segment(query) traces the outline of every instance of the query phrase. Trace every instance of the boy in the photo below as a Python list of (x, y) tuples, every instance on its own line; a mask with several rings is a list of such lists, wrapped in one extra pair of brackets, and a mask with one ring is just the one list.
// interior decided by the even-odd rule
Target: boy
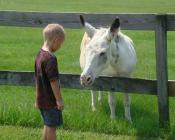
[(56, 140), (56, 127), (60, 126), (63, 123), (62, 118), (62, 111), (64, 107), (63, 101), (60, 90), (57, 64), (57, 60), (53, 53), (59, 49), (64, 41), (65, 35), (64, 30), (62, 26), (58, 24), (49, 24), (44, 28), (43, 33), (44, 43), (42, 47), (36, 57), (35, 64), (35, 69), (36, 89), (36, 102), (35, 104), (38, 109), (39, 107), (44, 123), (43, 136), (43, 140)]

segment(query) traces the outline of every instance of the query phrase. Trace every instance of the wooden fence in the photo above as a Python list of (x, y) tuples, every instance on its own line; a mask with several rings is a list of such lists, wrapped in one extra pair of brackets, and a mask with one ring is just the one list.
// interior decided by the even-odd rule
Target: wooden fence
[[(86, 89), (92, 89), (108, 91), (109, 90), (114, 91), (134, 93), (143, 94), (155, 95), (158, 97), (158, 101), (159, 117), (160, 127), (165, 128), (169, 128), (170, 123), (169, 120), (169, 96), (175, 96), (175, 81), (168, 81), (167, 62), (167, 31), (175, 31), (175, 14), (112, 14), (108, 14), (74, 13), (51, 13), (29, 12), (3, 11), (0, 11), (0, 26), (7, 26), (30, 27), (42, 27), (52, 22), (58, 23), (62, 24), (65, 28), (80, 28), (79, 16), (80, 14), (84, 16), (88, 22), (92, 23), (95, 27), (102, 26), (106, 26), (110, 25), (117, 15), (120, 19), (121, 23), (121, 29), (132, 30), (148, 30), (155, 31), (156, 66), (157, 80), (136, 79), (132, 78), (106, 77), (102, 77), (98, 78), (92, 86), (87, 88)], [(34, 72), (26, 72), (4, 71), (0, 71), (0, 85), (6, 85), (29, 86), (34, 86)], [(61, 86), (65, 88), (84, 89), (79, 82), (79, 75), (64, 74), (60, 74)]]

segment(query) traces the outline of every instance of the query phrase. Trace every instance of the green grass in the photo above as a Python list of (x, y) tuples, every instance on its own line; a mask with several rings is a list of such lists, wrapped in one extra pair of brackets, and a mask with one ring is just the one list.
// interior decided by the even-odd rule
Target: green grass
[[(30, 28), (10, 27), (2, 27), (1, 25), (0, 29), (2, 33), (4, 32), (5, 34), (1, 34), (0, 43), (1, 49), (0, 54), (0, 58), (1, 62), (0, 67), (1, 70), (8, 70), (6, 69), (13, 70), (33, 70), (34, 64), (33, 64), (35, 57), (35, 56), (39, 50), (42, 44), (42, 29), (38, 28)], [(59, 55), (58, 61), (59, 61), (60, 70), (62, 73), (62, 70), (67, 70), (64, 72), (72, 72), (73, 70), (69, 68), (71, 67), (75, 68), (74, 69), (74, 71), (79, 72), (80, 71), (79, 64), (79, 58), (78, 60), (79, 52), (79, 46), (83, 32), (79, 30), (66, 30), (66, 40), (63, 46), (60, 51), (56, 53), (57, 57)], [(76, 41), (72, 41), (72, 38), (76, 39), (74, 40)], [(18, 37), (16, 35), (17, 33)]]
[[(171, 130), (168, 134), (160, 129), (158, 125), (157, 99), (155, 96), (137, 95), (132, 94), (131, 112), (133, 120), (132, 124), (127, 123), (124, 119), (123, 99), (122, 94), (118, 93), (116, 97), (117, 101), (117, 119), (111, 122), (109, 118), (110, 112), (107, 101), (107, 95), (106, 93), (102, 105), (98, 105), (98, 110), (94, 113), (91, 112), (89, 91), (77, 90), (62, 89), (62, 93), (65, 101), (65, 109), (63, 113), (64, 117), (64, 124), (60, 131), (61, 131), (61, 138), (68, 139), (112, 139), (124, 139), (128, 140), (151, 139), (150, 136), (157, 140), (162, 139), (171, 139), (175, 138), (175, 112), (174, 107), (175, 105), (174, 98), (170, 98), (170, 108)], [(81, 0), (71, 1), (52, 1), (47, 0), (43, 1), (39, 0), (25, 0), (0, 0), (0, 10), (39, 11), (52, 11), (77, 12), (81, 11), (96, 12), (105, 12), (109, 13), (116, 12), (160, 12), (173, 12), (175, 3), (175, 1), (153, 0), (151, 2), (148, 0), (134, 0), (131, 2), (128, 0), (112, 0), (108, 1), (104, 0), (89, 0), (85, 2)], [(8, 135), (10, 139), (30, 139), (30, 137), (37, 139), (40, 137), (40, 130), (42, 126), (41, 118), (38, 110), (33, 108), (35, 93), (34, 88), (31, 87), (0, 86), (0, 125), (11, 125), (27, 127), (31, 127), (32, 128), (10, 127), (0, 127), (0, 139), (5, 139)], [(42, 44), (42, 28), (34, 28), (4, 27), (0, 26), (0, 70), (33, 71), (35, 56)], [(136, 69), (133, 75), (134, 77), (152, 79), (156, 79), (155, 50), (154, 32), (146, 31), (123, 31), (134, 40), (138, 61)], [(83, 34), (83, 30), (74, 30), (66, 29), (66, 40), (61, 49), (56, 55), (58, 59), (60, 72), (63, 73), (80, 73), (79, 60), (79, 47)], [(175, 71), (174, 59), (175, 53), (175, 45), (174, 32), (168, 32), (168, 67), (169, 79), (175, 79), (174, 71)], [(9, 133), (14, 132), (13, 135)]]
[[(57, 135), (59, 140), (79, 140), (77, 139), (86, 140), (98, 140), (96, 139), (103, 140), (137, 140), (147, 140), (148, 138), (146, 137), (129, 136), (125, 135), (116, 135), (118, 136), (108, 134), (100, 133), (86, 132), (76, 131), (72, 131), (68, 130), (58, 129), (57, 131)], [(12, 140), (10, 139), (17, 140), (36, 140), (41, 139), (41, 132), (42, 130), (38, 128), (21, 127), (15, 126), (0, 126), (0, 139), (3, 140)], [(159, 138), (150, 138), (148, 139), (151, 140), (162, 140)], [(11, 133), (11, 135), (8, 134)]]
[[(65, 109), (63, 113), (64, 117), (64, 123), (63, 128), (64, 130), (85, 131), (101, 133), (116, 135), (124, 135), (144, 137), (175, 137), (175, 123), (174, 118), (175, 112), (173, 108), (174, 104), (172, 97), (170, 101), (171, 132), (169, 134), (165, 134), (164, 131), (160, 130), (158, 124), (157, 100), (154, 96), (150, 96), (132, 95), (132, 104), (131, 106), (133, 122), (132, 124), (127, 123), (124, 119), (123, 113), (124, 114), (122, 98), (122, 94), (117, 94), (117, 119), (114, 121), (110, 121), (109, 116), (110, 112), (107, 101), (107, 95), (105, 95), (102, 105), (98, 105), (98, 109), (96, 113), (91, 112), (90, 103), (90, 97), (87, 91), (74, 90), (62, 89), (62, 93), (65, 101)], [(20, 87), (6, 86), (1, 86), (0, 93), (1, 93), (0, 104), (1, 102), (0, 111), (0, 124), (7, 125), (17, 125), (27, 127), (33, 127), (38, 128), (42, 127), (42, 123), (40, 115), (38, 110), (33, 107), (34, 103), (34, 89), (29, 87), (24, 88)]]
[[(175, 137), (175, 126), (174, 117), (175, 113), (173, 109), (174, 104), (172, 98), (170, 101), (171, 128), (172, 128), (171, 132), (167, 134), (164, 133), (164, 131), (160, 130), (158, 126), (158, 118), (157, 109), (156, 98), (151, 96), (144, 96), (144, 101), (142, 100), (143, 96), (138, 95), (132, 96), (133, 101), (131, 106), (132, 110), (133, 124), (130, 124), (125, 121), (123, 116), (124, 110), (123, 111), (122, 95), (120, 94), (117, 95), (118, 102), (117, 103), (117, 119), (114, 121), (110, 121), (109, 116), (110, 112), (108, 107), (106, 95), (101, 106), (98, 104), (98, 111), (94, 113), (91, 112), (90, 103), (90, 99), (89, 95), (87, 91), (83, 91), (62, 89), (63, 96), (65, 101), (65, 109), (63, 113), (64, 117), (64, 126), (60, 129), (75, 131), (89, 132), (110, 134), (115, 136), (120, 135), (127, 135), (133, 137), (137, 136), (140, 137), (148, 137), (161, 138), (168, 137), (172, 138)], [(0, 89), (1, 96), (0, 101), (1, 105), (0, 114), (0, 124), (7, 125), (16, 125), (25, 127), (40, 128), (42, 127), (42, 123), (40, 115), (38, 110), (33, 107), (34, 101), (34, 95), (33, 97), (34, 89), (32, 88), (24, 88), (9, 86), (9, 87), (5, 86)]]
[(69, 1), (61, 0), (55, 0), (53, 1), (47, 0), (0, 0), (0, 10), (8, 10), (29, 11), (57, 11), (72, 12), (96, 12), (109, 13), (120, 12), (124, 13), (129, 12), (141, 12), (139, 13), (146, 12), (156, 12), (161, 13), (168, 12), (173, 13), (174, 11), (174, 0), (168, 0), (168, 2), (165, 0), (114, 0), (90, 0), (86, 1), (82, 0), (67, 0)]
[[(8, 27), (4, 27), (0, 27), (1, 32), (6, 34), (1, 34), (0, 43), (1, 49), (0, 54), (0, 58), (1, 62), (0, 67), (1, 70), (19, 70), (17, 71), (25, 70), (23, 71), (33, 70), (35, 56), (39, 49), (42, 44), (42, 29), (40, 28)], [(155, 52), (154, 33), (146, 31), (142, 32), (138, 31), (123, 31), (134, 40), (136, 50), (138, 59), (136, 70), (133, 77), (147, 78), (151, 78), (156, 79), (155, 68), (156, 70), (155, 63)], [(69, 73), (80, 73), (79, 61), (80, 45), (83, 34), (83, 30), (74, 30), (66, 29), (66, 40), (59, 52), (55, 52), (58, 59), (60, 72)], [(169, 32), (168, 35), (168, 66), (172, 68), (169, 69), (169, 79), (175, 79), (175, 75), (172, 73), (175, 69), (174, 63), (174, 59), (175, 54), (174, 47), (175, 42), (174, 37), (174, 32)], [(17, 33), (18, 37), (15, 37)], [(71, 40), (74, 39), (74, 41)]]

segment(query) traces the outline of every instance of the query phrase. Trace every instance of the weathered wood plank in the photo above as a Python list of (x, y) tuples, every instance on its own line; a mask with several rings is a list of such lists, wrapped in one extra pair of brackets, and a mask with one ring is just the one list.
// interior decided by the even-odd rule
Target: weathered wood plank
[(7, 71), (0, 71), (0, 85), (8, 85), (23, 86), (33, 86), (35, 82), (34, 77), (34, 73), (32, 72), (23, 72)]
[(174, 97), (175, 95), (175, 81), (171, 80), (169, 80), (168, 83), (168, 93), (169, 97)]
[(166, 20), (166, 15), (157, 15), (157, 21), (155, 34), (156, 54), (156, 62), (157, 80), (157, 91), (158, 99), (159, 117), (160, 127), (165, 128), (169, 127), (169, 107), (168, 88), (168, 81), (167, 62), (167, 34), (166, 29), (167, 31)]
[[(86, 88), (82, 87), (79, 82), (79, 79), (80, 75), (64, 74), (60, 74), (60, 80), (62, 89), (63, 88), (83, 89), (90, 89), (92, 88), (98, 90), (102, 90), (107, 91), (111, 90), (114, 91), (118, 91), (123, 92), (121, 91), (130, 92), (140, 92), (142, 93), (156, 95), (157, 91), (156, 84), (157, 86), (157, 81), (155, 80), (136, 79), (122, 78), (102, 77), (98, 78), (92, 87)], [(6, 71), (0, 71), (0, 85), (6, 85), (25, 86), (34, 86), (34, 81), (35, 83), (34, 76), (34, 72), (24, 72)], [(175, 81), (171, 80), (172, 81), (168, 81), (168, 90), (170, 98), (175, 96)], [(131, 85), (132, 86), (127, 86), (127, 85)]]
[(168, 14), (167, 17), (167, 30), (170, 31), (175, 31), (175, 14)]
[(66, 75), (62, 75), (60, 81), (61, 79), (61, 83), (62, 87), (68, 88), (70, 87), (78, 89), (89, 89), (105, 91), (121, 92), (125, 92), (132, 93), (143, 94), (141, 93), (152, 95), (156, 95), (156, 81), (152, 80), (136, 79), (132, 78), (111, 77), (103, 77), (97, 78), (92, 86), (88, 87), (82, 87), (79, 82), (79, 79), (80, 75), (72, 75), (66, 78), (65, 79)]
[[(80, 75), (62, 74), (59, 75), (60, 79), (61, 87), (64, 88), (83, 89), (91, 89), (107, 91), (111, 90), (112, 91), (127, 92), (131, 93), (132, 92), (136, 92), (140, 93), (149, 94), (155, 95), (157, 91), (156, 86), (156, 81), (154, 80), (134, 79), (127, 78), (111, 77), (101, 77), (97, 79), (96, 80), (94, 84), (90, 87), (83, 87), (81, 86), (79, 81)], [(33, 86), (34, 84), (34, 73), (32, 72), (22, 72), (4, 71), (0, 71), (0, 85), (8, 85), (27, 86)]]
[[(81, 28), (81, 26), (79, 22), (79, 15), (82, 14), (86, 19), (90, 23), (96, 27), (103, 26), (109, 26), (116, 16), (120, 17), (122, 30), (123, 29), (132, 30), (153, 30), (155, 29), (156, 19), (156, 14), (141, 14), (143, 13), (137, 14), (124, 14), (126, 13), (118, 14), (112, 14), (88, 13), (58, 13), (30, 12), (26, 12), (6, 11), (0, 11), (0, 25), (3, 26), (17, 26), (22, 27), (20, 26), (27, 27), (42, 27), (48, 24), (49, 23), (54, 22), (62, 24), (65, 28)], [(167, 30), (170, 31), (175, 31), (175, 14), (167, 14)]]
[(153, 30), (155, 26), (155, 15), (153, 14), (100, 14), (92, 13), (94, 14), (88, 13), (58, 13), (30, 12), (26, 12), (6, 11), (0, 11), (0, 25), (9, 26), (17, 26), (22, 27), (20, 26), (29, 27), (42, 27), (49, 23), (54, 22), (62, 24), (65, 28), (79, 28), (81, 27), (79, 19), (80, 14), (84, 16), (87, 21), (96, 27), (103, 26), (109, 26), (115, 18), (117, 16), (119, 17), (121, 21), (121, 25), (122, 29), (127, 29), (134, 30), (132, 29), (141, 30)]

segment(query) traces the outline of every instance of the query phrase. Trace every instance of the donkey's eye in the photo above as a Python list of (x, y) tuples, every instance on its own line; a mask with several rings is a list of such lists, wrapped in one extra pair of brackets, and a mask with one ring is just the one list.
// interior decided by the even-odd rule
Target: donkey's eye
[(105, 54), (105, 52), (101, 52), (100, 55), (100, 56), (104, 56)]

